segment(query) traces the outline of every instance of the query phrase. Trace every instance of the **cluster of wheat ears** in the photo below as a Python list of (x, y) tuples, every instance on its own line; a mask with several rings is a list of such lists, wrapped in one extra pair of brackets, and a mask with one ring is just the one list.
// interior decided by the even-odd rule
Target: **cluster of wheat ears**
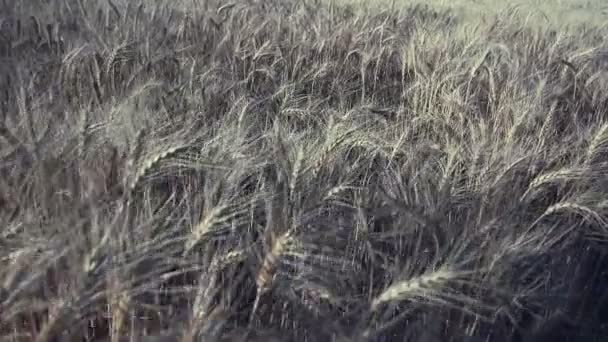
[(515, 10), (475, 24), (424, 6), (370, 11), (326, 1), (240, 0), (236, 1), (0, 0), (0, 341), (524, 341), (600, 341), (608, 335), (608, 47), (605, 28), (579, 26), (560, 29), (526, 27)]

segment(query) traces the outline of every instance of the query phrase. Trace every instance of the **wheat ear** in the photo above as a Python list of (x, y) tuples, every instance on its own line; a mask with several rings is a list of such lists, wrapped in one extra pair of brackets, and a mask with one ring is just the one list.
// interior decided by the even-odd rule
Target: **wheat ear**
[(575, 214), (580, 216), (584, 219), (589, 222), (598, 224), (604, 227), (608, 227), (608, 222), (596, 211), (589, 207), (575, 202), (564, 201), (555, 204), (547, 208), (543, 214), (539, 218), (535, 220), (531, 227), (535, 226), (539, 222), (543, 219), (547, 217), (561, 212), (564, 213), (570, 213)]
[(216, 224), (219, 218), (221, 213), (225, 208), (222, 206), (217, 206), (212, 208), (205, 214), (201, 220), (193, 229), (191, 234), (190, 239), (187, 240), (184, 253), (188, 253), (196, 245), (206, 238)]
[(426, 273), (414, 278), (409, 279), (398, 282), (390, 286), (372, 301), (371, 306), (372, 311), (376, 311), (381, 304), (398, 302), (410, 298), (420, 298), (437, 297), (437, 291), (449, 281), (470, 273), (471, 272), (457, 272), (446, 269), (438, 269), (438, 270)]
[(295, 191), (297, 186), (304, 157), (304, 151), (301, 146), (297, 149), (296, 158), (294, 162), (290, 179), (289, 184), (290, 193), (289, 195), (292, 202), (295, 198)]
[(187, 145), (181, 145), (168, 148), (161, 152), (152, 155), (147, 158), (143, 161), (141, 165), (133, 175), (130, 182), (127, 182), (129, 191), (133, 192), (137, 187), (146, 175), (160, 163), (164, 160), (172, 157), (190, 147)]
[(566, 168), (543, 174), (538, 176), (534, 178), (523, 195), (521, 196), (520, 200), (525, 200), (529, 195), (540, 187), (546, 184), (552, 183), (556, 183), (575, 179), (579, 179), (585, 175), (585, 171), (578, 168)]
[(589, 146), (586, 156), (586, 162), (591, 163), (596, 155), (601, 152), (601, 147), (604, 146), (608, 149), (608, 142), (608, 123), (605, 123), (595, 134)]
[(264, 293), (270, 290), (277, 264), (283, 254), (287, 252), (288, 247), (293, 240), (293, 231), (290, 230), (275, 240), (273, 242), (269, 252), (265, 256), (263, 262), (257, 273), (256, 279), (256, 283), (259, 292)]
[(275, 274), (277, 264), (283, 254), (287, 252), (288, 247), (293, 240), (293, 230), (290, 230), (272, 242), (272, 245), (269, 251), (264, 257), (262, 264), (257, 273), (256, 278), (257, 292), (250, 318), (250, 323), (252, 323), (259, 305), (260, 298), (271, 289)]
[(344, 133), (329, 141), (326, 145), (322, 147), (316, 159), (311, 166), (313, 176), (315, 176), (321, 171), (322, 167), (326, 164), (327, 160), (331, 154), (351, 136), (355, 133), (354, 128)]

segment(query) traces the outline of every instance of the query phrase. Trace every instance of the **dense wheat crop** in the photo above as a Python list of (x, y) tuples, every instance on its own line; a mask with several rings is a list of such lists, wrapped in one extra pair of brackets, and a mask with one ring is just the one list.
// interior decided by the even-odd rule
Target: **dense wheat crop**
[(589, 25), (564, 29), (528, 27), (508, 12), (474, 26), (449, 13), (422, 6), (362, 11), (344, 5), (292, 0), (185, 1), (178, 3), (168, 1), (6, 0), (0, 4), (0, 340), (5, 341), (537, 341), (600, 341), (608, 335), (608, 116), (608, 30)]

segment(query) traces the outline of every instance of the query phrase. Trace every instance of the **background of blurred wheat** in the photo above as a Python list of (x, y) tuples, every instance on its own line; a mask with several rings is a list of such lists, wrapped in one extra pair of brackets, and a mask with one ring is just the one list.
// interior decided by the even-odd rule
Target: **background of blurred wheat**
[(603, 341), (608, 332), (608, 49), (600, 2), (526, 2), (542, 11), (534, 14), (496, 2), (447, 2), (422, 5), (309, 1), (241, 0), (229, 3), (223, 1), (10, 0), (0, 1), (0, 340), (12, 341)]

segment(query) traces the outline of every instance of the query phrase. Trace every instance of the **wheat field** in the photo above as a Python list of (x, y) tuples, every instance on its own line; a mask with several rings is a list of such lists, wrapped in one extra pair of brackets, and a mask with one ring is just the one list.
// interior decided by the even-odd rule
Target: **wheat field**
[(608, 48), (608, 28), (589, 19), (566, 25), (532, 24), (517, 9), (507, 8), (476, 22), (445, 6), (410, 5), (363, 7), (346, 1), (246, 0), (136, 1), (102, 0), (0, 1), (0, 341), (216, 342), (223, 341), (367, 341), (455, 342), (606, 341), (608, 334)]

